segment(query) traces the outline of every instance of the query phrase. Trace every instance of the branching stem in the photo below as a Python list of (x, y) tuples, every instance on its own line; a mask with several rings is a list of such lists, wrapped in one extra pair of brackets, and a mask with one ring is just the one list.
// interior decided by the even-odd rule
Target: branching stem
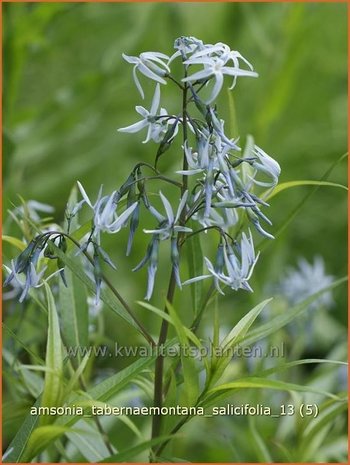
[[(160, 350), (160, 352), (156, 360), (155, 368), (154, 391), (154, 406), (161, 408), (163, 403), (164, 369), (164, 357)], [(183, 146), (184, 146), (183, 159), (183, 171), (189, 170), (185, 150), (185, 143), (188, 137), (187, 130), (187, 104), (188, 84), (178, 86), (183, 90), (182, 110)], [(166, 298), (166, 302), (172, 303), (174, 298), (176, 283), (174, 267), (172, 269)], [(152, 419), (152, 439), (156, 438), (161, 434), (162, 420), (162, 416), (155, 414)], [(159, 349), (163, 346), (167, 339), (169, 323), (167, 320), (163, 319), (161, 326), (158, 344)], [(188, 179), (186, 175), (183, 175), (181, 192), (182, 196), (188, 188)], [(156, 460), (156, 448), (152, 448), (150, 455), (150, 462)], [(180, 224), (185, 224), (186, 218), (186, 211), (184, 209), (179, 220)], [(182, 242), (182, 235), (179, 233), (178, 244), (179, 246)], [(185, 72), (184, 76), (187, 77), (187, 67), (185, 66)], [(168, 313), (167, 305), (165, 305), (164, 311)]]

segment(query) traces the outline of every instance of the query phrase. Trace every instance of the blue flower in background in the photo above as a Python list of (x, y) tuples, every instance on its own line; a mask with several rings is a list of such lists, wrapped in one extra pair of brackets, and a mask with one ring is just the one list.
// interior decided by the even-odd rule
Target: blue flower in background
[[(310, 296), (330, 285), (335, 280), (333, 276), (326, 274), (324, 259), (320, 256), (315, 256), (313, 263), (309, 263), (305, 258), (299, 258), (297, 267), (295, 268), (289, 267), (277, 286), (279, 291), (291, 304), (296, 304), (304, 300)], [(332, 293), (333, 292), (329, 291), (323, 293), (310, 304), (310, 309), (316, 309), (320, 307), (327, 309), (331, 308), (334, 304)]]

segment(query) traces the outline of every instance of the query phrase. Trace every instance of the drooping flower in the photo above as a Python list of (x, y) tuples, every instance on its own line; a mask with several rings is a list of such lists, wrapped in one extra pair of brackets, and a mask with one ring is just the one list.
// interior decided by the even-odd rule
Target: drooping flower
[(145, 76), (157, 82), (162, 84), (166, 84), (164, 77), (170, 70), (165, 60), (168, 61), (169, 57), (163, 53), (157, 52), (142, 52), (139, 57), (129, 56), (125, 54), (122, 54), (123, 57), (127, 62), (135, 65), (133, 69), (133, 76), (135, 84), (141, 95), (144, 99), (144, 93), (141, 85), (137, 75), (137, 71), (141, 72)]
[(54, 272), (49, 276), (47, 278), (43, 279), (47, 266), (45, 266), (39, 271), (37, 271), (33, 261), (29, 261), (28, 265), (22, 272), (25, 276), (25, 280), (20, 276), (18, 271), (16, 271), (16, 263), (13, 259), (11, 262), (11, 268), (4, 265), (5, 270), (9, 273), (9, 275), (4, 284), (4, 286), (14, 282), (14, 287), (18, 287), (22, 289), (22, 292), (19, 298), (19, 302), (23, 302), (27, 296), (31, 288), (40, 288), (43, 284), (56, 275), (62, 271), (62, 268)]
[(122, 128), (117, 129), (120, 132), (135, 133), (140, 131), (145, 128), (147, 128), (147, 134), (146, 138), (142, 143), (146, 143), (152, 140), (159, 143), (162, 139), (167, 129), (167, 124), (164, 124), (161, 117), (166, 115), (167, 113), (165, 109), (161, 108), (159, 116), (158, 114), (158, 110), (160, 102), (160, 87), (157, 83), (154, 95), (152, 101), (151, 107), (149, 111), (141, 106), (136, 106), (135, 109), (143, 118), (142, 120), (129, 126)]
[(251, 178), (254, 183), (260, 186), (265, 187), (273, 187), (277, 185), (279, 176), (281, 172), (281, 168), (277, 161), (270, 156), (259, 147), (255, 144), (253, 153), (258, 159), (250, 164), (256, 169), (255, 176), (258, 171), (262, 172), (271, 178), (271, 182), (264, 182), (256, 180), (254, 176)]
[(198, 147), (197, 151), (193, 151), (191, 147), (188, 147), (187, 141), (185, 142), (184, 147), (184, 151), (187, 161), (189, 169), (187, 170), (179, 170), (175, 173), (184, 175), (189, 176), (201, 173), (206, 171), (209, 167), (209, 149), (210, 139), (205, 140), (203, 137), (198, 140)]
[(93, 235), (95, 237), (98, 244), (100, 243), (100, 232), (106, 232), (112, 234), (118, 233), (128, 220), (129, 217), (137, 206), (138, 202), (134, 203), (119, 215), (116, 213), (118, 192), (114, 191), (111, 195), (102, 197), (102, 187), (101, 185), (97, 200), (93, 205), (80, 182), (78, 181), (78, 187), (86, 203), (94, 212), (93, 222), (94, 226)]
[(157, 271), (158, 266), (159, 244), (159, 239), (158, 235), (153, 235), (152, 239), (148, 246), (147, 251), (145, 257), (141, 261), (132, 271), (134, 272), (139, 270), (147, 263), (149, 263), (148, 270), (148, 280), (147, 289), (146, 293), (145, 300), (150, 300), (151, 296), (152, 296), (155, 282), (155, 278)]
[(226, 285), (234, 290), (243, 289), (252, 292), (252, 289), (248, 282), (251, 277), (254, 268), (260, 254), (255, 254), (254, 246), (252, 236), (249, 230), (249, 237), (243, 232), (240, 244), (235, 246), (236, 250), (229, 244), (225, 244), (223, 252), (224, 257), (225, 271), (218, 269), (218, 267), (213, 265), (207, 257), (204, 258), (209, 274), (191, 278), (182, 284), (189, 284), (201, 280), (209, 278), (214, 278), (214, 282), (218, 290), (222, 293), (221, 289), (219, 287), (219, 283)]

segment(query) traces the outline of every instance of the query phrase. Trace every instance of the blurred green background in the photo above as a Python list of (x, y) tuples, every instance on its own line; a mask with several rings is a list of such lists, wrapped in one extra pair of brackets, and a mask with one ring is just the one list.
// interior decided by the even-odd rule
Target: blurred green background
[[(233, 92), (237, 122), (234, 129), (244, 138), (252, 133), (257, 144), (279, 161), (282, 169), (281, 182), (299, 179), (319, 180), (324, 173), (347, 149), (347, 5), (338, 3), (83, 3), (8, 3), (3, 5), (4, 38), (3, 43), (3, 121), (4, 217), (6, 234), (18, 235), (18, 230), (7, 218), (7, 209), (20, 202), (16, 195), (54, 205), (56, 222), (61, 222), (68, 195), (78, 178), (93, 198), (102, 183), (108, 193), (119, 187), (134, 165), (141, 160), (153, 162), (157, 147), (153, 144), (141, 145), (142, 135), (119, 134), (116, 129), (138, 121), (133, 106), (141, 104), (148, 107), (154, 85), (146, 86), (146, 99), (143, 104), (132, 81), (132, 68), (122, 58), (122, 52), (132, 55), (151, 50), (171, 54), (174, 39), (182, 35), (193, 35), (208, 43), (225, 42), (252, 62), (260, 77), (255, 80), (241, 79)], [(275, 283), (290, 265), (295, 265), (301, 255), (311, 261), (316, 254), (324, 257), (328, 274), (339, 277), (346, 274), (346, 236), (347, 212), (346, 195), (342, 189), (321, 188), (309, 200), (284, 232), (264, 250), (252, 281), (255, 294), (227, 293), (220, 307), (221, 320), (231, 328), (240, 316), (264, 297), (267, 283)], [(106, 247), (118, 264), (117, 283), (123, 294), (135, 300), (144, 297), (146, 271), (133, 274), (129, 271), (144, 255), (147, 238), (139, 231), (130, 260), (124, 257), (127, 232), (105, 240)], [(274, 233), (309, 191), (310, 186), (286, 191), (273, 199), (270, 208), (265, 211), (274, 224), (270, 231)], [(134, 336), (122, 322), (105, 311), (106, 335), (112, 340), (131, 341)], [(344, 286), (336, 292), (336, 305), (331, 312), (339, 322), (346, 323), (346, 293)], [(161, 263), (154, 304), (161, 302), (168, 277), (166, 256)], [(167, 110), (178, 111), (176, 89), (169, 85), (162, 89)], [(160, 163), (161, 169), (171, 172), (177, 165), (176, 150), (170, 150)], [(336, 166), (329, 180), (346, 184), (346, 162)], [(225, 89), (217, 104), (221, 117), (229, 118), (228, 99)], [(140, 316), (156, 335), (158, 325), (148, 321), (148, 315), (139, 309)], [(218, 451), (214, 448), (201, 459), (217, 458)], [(12, 257), (13, 250), (5, 246), (5, 261)], [(45, 332), (41, 336), (33, 330), (33, 335), (45, 341)], [(191, 319), (184, 313), (184, 321)]]

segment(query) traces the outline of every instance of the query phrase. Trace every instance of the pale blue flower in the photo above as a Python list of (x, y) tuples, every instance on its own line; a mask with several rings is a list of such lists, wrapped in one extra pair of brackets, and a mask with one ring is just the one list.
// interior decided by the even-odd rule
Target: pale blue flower
[(203, 41), (202, 41), (191, 36), (189, 37), (183, 36), (181, 37), (176, 39), (174, 43), (174, 47), (177, 51), (174, 53), (170, 59), (168, 65), (174, 59), (179, 56), (186, 57), (187, 55), (192, 53), (198, 50), (202, 50), (204, 47)]
[(135, 84), (141, 95), (144, 99), (144, 93), (142, 87), (140, 83), (137, 75), (137, 71), (141, 72), (144, 75), (149, 78), (162, 84), (166, 84), (164, 77), (170, 70), (167, 64), (164, 60), (168, 61), (169, 57), (163, 53), (157, 52), (142, 52), (139, 57), (135, 57), (122, 54), (123, 57), (127, 62), (135, 65), (133, 69), (133, 76)]
[(204, 216), (208, 218), (211, 203), (214, 181), (214, 170), (216, 166), (216, 160), (214, 156), (213, 146), (210, 143), (209, 137), (207, 140), (200, 138), (198, 142), (198, 152), (192, 152), (192, 149), (188, 147), (185, 142), (184, 149), (188, 164), (190, 169), (177, 171), (178, 174), (182, 174), (188, 176), (201, 173), (205, 173), (204, 182), (205, 206)]
[(135, 233), (139, 224), (139, 217), (140, 207), (138, 201), (136, 207), (133, 211), (131, 215), (130, 224), (130, 228), (128, 240), (127, 247), (126, 255), (128, 256), (130, 254), (132, 246)]
[(159, 244), (159, 239), (158, 235), (153, 235), (152, 239), (148, 246), (147, 251), (145, 256), (137, 266), (132, 270), (133, 272), (137, 271), (143, 267), (147, 263), (149, 263), (148, 270), (148, 280), (147, 289), (146, 293), (145, 300), (150, 300), (151, 296), (152, 296), (155, 282), (155, 277), (157, 272), (158, 266)]
[(36, 222), (41, 221), (41, 214), (52, 214), (55, 209), (50, 205), (46, 204), (33, 200), (28, 200), (25, 205), (25, 207), (23, 206), (16, 207), (13, 212), (16, 216), (17, 212), (21, 216), (28, 214), (30, 219)]
[[(277, 185), (281, 170), (280, 166), (277, 161), (270, 156), (259, 147), (255, 144), (253, 152), (253, 155), (257, 157), (257, 160), (252, 162), (251, 165), (256, 169), (254, 176), (251, 177), (252, 181), (256, 184), (263, 187), (273, 187)], [(262, 172), (271, 178), (271, 182), (264, 182), (256, 180), (255, 176), (258, 171)]]
[[(333, 276), (326, 274), (324, 259), (320, 256), (315, 256), (313, 263), (309, 263), (305, 258), (300, 258), (298, 261), (298, 266), (295, 268), (288, 268), (286, 272), (282, 278), (278, 287), (281, 294), (285, 296), (290, 303), (294, 305), (302, 301), (313, 294), (331, 285), (334, 279)], [(320, 307), (327, 308), (333, 307), (334, 303), (331, 290), (322, 294), (310, 304), (310, 308), (315, 309)]]
[(63, 268), (56, 271), (43, 280), (43, 276), (48, 266), (44, 266), (40, 271), (36, 271), (35, 264), (31, 261), (23, 272), (26, 275), (24, 280), (20, 277), (14, 260), (11, 260), (11, 268), (4, 265), (5, 270), (9, 273), (9, 276), (5, 283), (7, 285), (14, 280), (14, 288), (21, 288), (22, 292), (19, 298), (19, 302), (23, 302), (27, 296), (31, 288), (40, 288), (46, 282), (59, 273), (63, 270)]
[[(212, 78), (216, 79), (210, 97), (204, 102), (208, 104), (212, 103), (218, 95), (223, 85), (224, 75), (228, 75), (234, 77), (230, 90), (234, 87), (238, 76), (254, 77), (258, 77), (258, 74), (252, 70), (252, 66), (237, 52), (231, 52), (227, 45), (220, 43), (213, 46), (209, 46), (204, 49), (194, 54), (187, 60), (184, 63), (188, 65), (203, 65), (203, 69), (181, 80), (184, 82), (193, 82), (206, 80)], [(251, 70), (247, 70), (239, 68), (239, 58), (246, 62)], [(233, 67), (227, 66), (230, 60), (233, 62)]]
[(183, 226), (177, 224), (184, 209), (186, 208), (186, 204), (188, 195), (188, 191), (185, 191), (180, 201), (177, 211), (175, 215), (174, 214), (172, 207), (168, 199), (164, 195), (160, 190), (159, 194), (163, 204), (166, 214), (166, 218), (162, 215), (153, 207), (149, 208), (150, 212), (158, 219), (159, 223), (159, 228), (152, 230), (144, 230), (145, 233), (150, 233), (155, 235), (159, 235), (161, 240), (165, 240), (172, 236), (174, 233), (183, 232), (192, 232), (192, 229), (187, 227)]
[(133, 212), (137, 206), (138, 202), (134, 203), (119, 215), (116, 213), (117, 205), (116, 199), (118, 194), (115, 190), (111, 195), (102, 197), (102, 187), (101, 185), (97, 200), (93, 205), (80, 182), (77, 182), (80, 191), (87, 205), (93, 210), (94, 214), (93, 220), (94, 228), (93, 232), (98, 244), (100, 243), (100, 232), (106, 232), (112, 234), (118, 233), (126, 223), (129, 217)]
[(189, 169), (187, 170), (179, 170), (175, 173), (184, 175), (189, 176), (205, 172), (209, 167), (209, 153), (210, 139), (205, 140), (204, 138), (200, 138), (198, 142), (198, 151), (193, 151), (191, 147), (188, 147), (187, 140), (184, 144), (184, 151), (187, 161)]
[(166, 110), (162, 108), (159, 115), (158, 114), (158, 110), (160, 102), (160, 87), (158, 83), (156, 86), (154, 95), (152, 101), (151, 107), (149, 111), (141, 106), (136, 106), (135, 109), (143, 118), (142, 120), (129, 126), (122, 128), (117, 129), (120, 132), (135, 133), (140, 131), (145, 128), (148, 128), (146, 139), (142, 142), (147, 144), (151, 139), (156, 142), (160, 142), (165, 134), (167, 127), (158, 116), (165, 116), (167, 114)]
[(181, 289), (182, 289), (182, 285), (181, 281), (179, 268), (180, 264), (180, 259), (178, 247), (178, 240), (177, 236), (174, 235), (171, 239), (171, 260), (175, 278), (177, 286)]
[(182, 284), (189, 284), (201, 280), (209, 278), (214, 278), (214, 282), (219, 292), (223, 293), (219, 286), (219, 282), (237, 291), (240, 288), (251, 292), (253, 291), (248, 282), (251, 276), (260, 253), (255, 254), (254, 246), (252, 236), (249, 230), (249, 237), (244, 233), (242, 233), (241, 241), (239, 246), (236, 246), (237, 252), (235, 252), (232, 246), (228, 244), (225, 247), (223, 252), (224, 256), (225, 272), (215, 267), (207, 257), (204, 258), (209, 274), (191, 278)]

